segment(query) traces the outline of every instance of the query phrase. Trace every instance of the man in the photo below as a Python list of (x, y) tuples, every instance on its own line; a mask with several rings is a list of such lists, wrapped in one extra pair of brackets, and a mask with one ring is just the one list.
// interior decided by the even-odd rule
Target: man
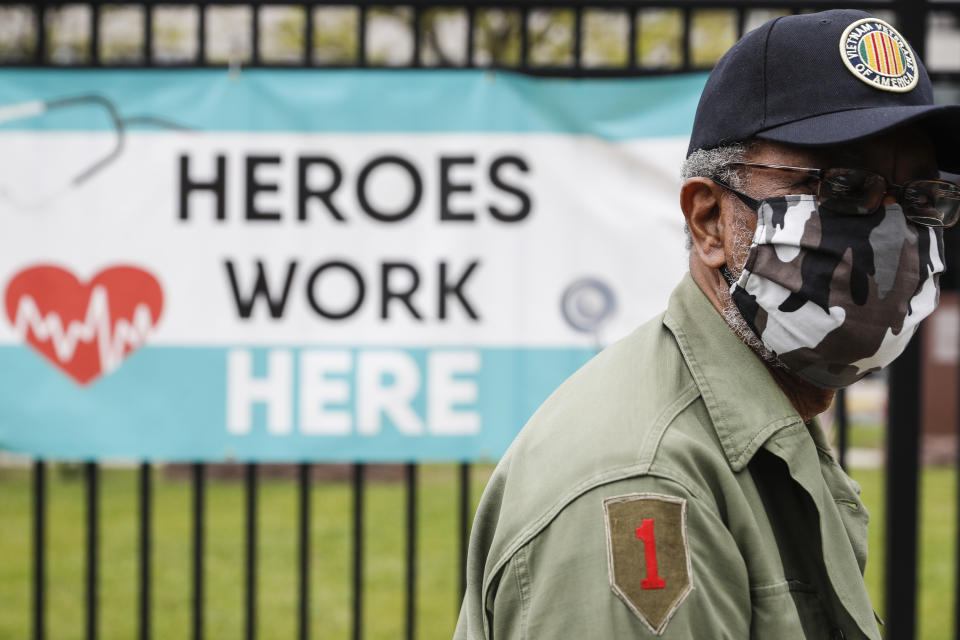
[(777, 19), (748, 34), (725, 55), (707, 81), (695, 120), (680, 199), (689, 232), (689, 271), (672, 296), (666, 312), (597, 356), (550, 397), (520, 434), (492, 476), (477, 514), (470, 543), (466, 592), (455, 637), (460, 639), (665, 638), (881, 638), (864, 584), (867, 516), (856, 485), (838, 466), (815, 416), (828, 407), (836, 390), (890, 363), (937, 302), (939, 273), (943, 270), (942, 231), (960, 216), (960, 186), (938, 180), (938, 171), (960, 169), (960, 106), (934, 107), (927, 73), (902, 37), (888, 24), (860, 11), (839, 10)]

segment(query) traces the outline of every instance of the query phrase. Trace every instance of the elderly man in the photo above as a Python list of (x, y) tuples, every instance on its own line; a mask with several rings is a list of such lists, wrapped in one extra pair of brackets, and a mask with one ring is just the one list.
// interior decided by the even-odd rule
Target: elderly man
[(960, 168), (960, 106), (934, 107), (928, 74), (904, 39), (888, 24), (862, 11), (836, 11), (779, 18), (747, 34), (722, 58), (708, 80), (696, 116), (679, 202), (689, 229), (689, 273), (675, 289), (666, 312), (600, 354), (551, 396), (523, 430), (494, 473), (477, 514), (469, 550), (467, 589), (455, 637), (462, 639), (647, 638), (881, 638), (864, 583), (868, 517), (856, 484), (840, 470), (815, 416), (827, 408), (836, 390), (892, 362), (936, 303), (943, 258), (942, 230), (960, 217), (960, 186), (939, 180), (939, 171)]

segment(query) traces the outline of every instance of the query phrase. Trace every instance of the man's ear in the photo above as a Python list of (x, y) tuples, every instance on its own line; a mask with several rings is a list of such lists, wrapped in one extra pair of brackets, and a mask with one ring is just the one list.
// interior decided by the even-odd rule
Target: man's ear
[(727, 262), (724, 248), (724, 223), (721, 213), (721, 204), (725, 195), (724, 189), (708, 178), (696, 177), (685, 180), (680, 193), (680, 204), (691, 235), (692, 249), (703, 264), (711, 268), (718, 269)]

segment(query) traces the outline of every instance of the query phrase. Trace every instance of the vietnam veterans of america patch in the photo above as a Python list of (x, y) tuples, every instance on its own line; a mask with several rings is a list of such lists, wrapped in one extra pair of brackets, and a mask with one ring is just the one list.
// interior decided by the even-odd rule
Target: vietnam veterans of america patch
[(686, 500), (678, 497), (651, 493), (636, 493), (604, 499), (603, 503), (606, 521), (608, 567), (611, 589), (656, 635), (662, 634), (671, 618), (692, 588), (691, 560), (686, 535)]
[(917, 84), (919, 76), (916, 58), (906, 41), (892, 26), (881, 20), (872, 17), (853, 22), (843, 33), (839, 42), (841, 56), (848, 69), (862, 81), (878, 89), (895, 92), (907, 92), (913, 89)]

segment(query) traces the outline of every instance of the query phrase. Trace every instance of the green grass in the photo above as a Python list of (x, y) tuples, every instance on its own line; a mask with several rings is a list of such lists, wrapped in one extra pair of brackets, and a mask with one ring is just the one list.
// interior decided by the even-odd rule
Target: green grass
[[(427, 464), (421, 467), (418, 492), (419, 509), (417, 638), (450, 638), (455, 623), (459, 578), (457, 574), (456, 467)], [(137, 478), (133, 470), (107, 469), (102, 472), (100, 636), (105, 640), (135, 637), (137, 614)], [(370, 482), (365, 495), (365, 610), (363, 622), (367, 638), (395, 639), (402, 636), (404, 603), (404, 492), (400, 483)], [(347, 483), (317, 482), (312, 492), (312, 637), (337, 639), (350, 637), (351, 491)], [(292, 480), (261, 480), (259, 495), (258, 637), (264, 640), (294, 638), (296, 630), (296, 489)], [(53, 640), (81, 639), (84, 621), (84, 489), (80, 478), (54, 470), (49, 474), (48, 549), (48, 636)], [(927, 468), (922, 478), (918, 637), (934, 640), (952, 638), (956, 518), (955, 469)], [(153, 571), (153, 635), (158, 638), (189, 638), (191, 533), (189, 481), (157, 475), (155, 484)], [(210, 480), (207, 493), (206, 632), (210, 638), (241, 638), (243, 626), (243, 487), (237, 482)], [(0, 638), (27, 638), (30, 631), (31, 494), (29, 470), (5, 469), (0, 470)], [(867, 583), (876, 608), (883, 616), (883, 470), (857, 469), (851, 474), (863, 486), (863, 497), (872, 517)], [(472, 479), (474, 505), (491, 468), (476, 467)]]
[[(932, 640), (953, 638), (955, 554), (957, 529), (956, 496), (956, 472), (954, 468), (930, 468), (924, 469), (921, 477), (919, 517), (920, 547), (918, 551), (918, 611), (919, 625), (917, 637)], [(891, 605), (884, 602), (883, 593), (884, 567), (884, 474), (882, 469), (854, 469), (850, 475), (862, 485), (862, 497), (871, 515), (869, 534), (869, 557), (866, 574), (866, 582), (875, 608), (882, 618)]]
[[(417, 638), (450, 638), (459, 604), (456, 467), (427, 465), (421, 466), (418, 487)], [(348, 483), (318, 482), (311, 493), (312, 522), (311, 545), (312, 638), (349, 639), (351, 635), (352, 497)], [(137, 621), (137, 480), (135, 470), (104, 469), (101, 479), (100, 637), (105, 640), (135, 637)], [(370, 482), (365, 493), (365, 608), (363, 622), (366, 638), (402, 638), (404, 606), (405, 495), (401, 483)], [(262, 480), (259, 489), (258, 637), (264, 640), (296, 638), (297, 598), (296, 488), (292, 480)], [(189, 481), (155, 475), (153, 539), (153, 637), (186, 639), (190, 634), (191, 491)], [(54, 640), (81, 639), (84, 627), (84, 485), (79, 478), (54, 471), (49, 474), (48, 545), (48, 637)], [(238, 482), (210, 480), (207, 491), (206, 568), (206, 632), (209, 638), (237, 638), (243, 636), (244, 558), (243, 486)], [(31, 490), (29, 470), (5, 469), (0, 472), (0, 639), (29, 638), (31, 603)], [(472, 482), (474, 506), (492, 468), (475, 466)]]
[(886, 444), (886, 430), (884, 425), (877, 423), (861, 422), (855, 422), (850, 425), (848, 447), (855, 448), (882, 449)]

